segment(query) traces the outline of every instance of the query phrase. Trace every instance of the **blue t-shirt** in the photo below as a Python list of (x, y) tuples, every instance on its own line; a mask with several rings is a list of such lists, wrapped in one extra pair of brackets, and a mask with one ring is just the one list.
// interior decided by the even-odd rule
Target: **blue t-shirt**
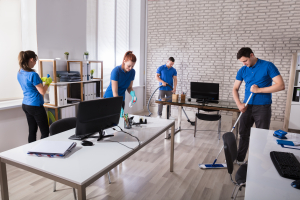
[[(165, 65), (167, 64), (163, 65), (158, 68), (156, 73), (159, 74), (160, 74), (160, 79), (167, 83), (173, 88), (173, 76), (177, 76), (177, 72), (175, 68), (171, 67), (172, 68), (169, 68)], [(162, 88), (161, 86), (159, 90), (172, 91), (172, 89), (171, 88), (167, 86), (163, 86)], [(159, 83), (160, 87), (162, 84), (160, 81)]]
[(35, 72), (34, 71), (30, 72), (24, 71), (22, 68), (19, 73), (18, 71), (17, 78), (21, 87), (23, 91), (24, 98), (22, 103), (26, 105), (35, 106), (42, 106), (44, 103), (43, 96), (40, 94), (35, 86), (41, 83), (42, 83), (42, 81), (38, 74)]
[[(260, 88), (268, 87), (272, 85), (272, 79), (280, 74), (276, 66), (271, 62), (258, 59), (255, 65), (251, 67), (243, 66), (238, 72), (236, 78), (236, 80), (243, 81), (244, 79), (245, 83), (245, 94), (244, 102), (245, 104), (251, 94), (250, 90), (251, 86), (255, 84)], [(272, 94), (270, 93), (254, 93), (250, 101), (249, 102), (250, 105), (267, 105), (272, 103)]]
[(135, 77), (135, 70), (133, 69), (126, 73), (125, 72), (120, 65), (114, 68), (111, 73), (110, 83), (104, 95), (104, 98), (108, 98), (113, 97), (112, 87), (111, 80), (118, 81), (118, 94), (119, 96), (123, 96), (123, 102), (125, 99), (125, 94), (126, 90), (129, 86), (132, 80), (133, 81)]

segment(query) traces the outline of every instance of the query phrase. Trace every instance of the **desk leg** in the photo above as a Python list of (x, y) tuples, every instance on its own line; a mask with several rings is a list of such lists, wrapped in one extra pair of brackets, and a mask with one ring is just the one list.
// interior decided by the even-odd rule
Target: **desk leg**
[(77, 188), (78, 198), (78, 200), (86, 200), (86, 188), (82, 186), (81, 186)]
[(171, 143), (170, 158), (170, 172), (173, 172), (174, 158), (174, 145), (175, 129), (175, 123), (171, 128)]
[(170, 105), (167, 105), (167, 119), (169, 119), (170, 107)]
[(181, 130), (181, 126), (182, 114), (182, 107), (180, 106), (178, 106), (178, 130), (176, 131), (180, 131)]
[[(169, 130), (170, 129), (166, 130), (165, 135), (165, 139), (169, 139), (170, 137)], [(167, 112), (167, 119), (169, 119), (169, 115), (170, 107), (171, 106), (167, 105), (166, 114)]]
[(8, 185), (7, 178), (6, 163), (2, 162), (1, 157), (0, 160), (0, 178), (1, 190), (1, 194), (2, 200), (9, 200)]

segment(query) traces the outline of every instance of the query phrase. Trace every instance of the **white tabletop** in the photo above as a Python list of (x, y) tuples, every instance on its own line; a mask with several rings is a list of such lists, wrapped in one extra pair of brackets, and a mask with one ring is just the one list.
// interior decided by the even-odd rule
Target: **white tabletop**
[[(4, 152), (0, 153), (0, 157), (7, 159), (32, 168), (40, 170), (47, 173), (81, 185), (92, 178), (95, 175), (115, 161), (121, 158), (127, 154), (132, 150), (116, 142), (110, 142), (104, 140), (111, 140), (118, 141), (132, 148), (138, 148), (138, 143), (136, 139), (122, 132), (114, 132), (115, 136), (97, 142), (97, 139), (87, 139), (94, 143), (94, 146), (82, 146), (80, 141), (73, 141), (77, 142), (77, 146), (72, 151), (66, 158), (59, 158), (37, 157), (32, 155), (28, 155), (27, 152), (34, 146), (38, 144), (41, 140), (18, 147)], [(174, 122), (174, 120), (159, 119), (153, 118), (147, 118), (148, 124), (142, 125), (143, 128), (133, 126), (132, 129), (122, 129), (125, 131), (139, 138), (142, 143), (152, 138), (166, 127)], [(75, 128), (67, 131), (44, 139), (44, 140), (61, 141), (71, 141), (67, 138), (75, 133)], [(139, 117), (135, 116), (134, 120), (138, 123)], [(123, 128), (123, 120), (120, 120), (120, 126)]]
[[(251, 131), (249, 151), (248, 165), (246, 187), (245, 196), (245, 200), (257, 200), (261, 199), (265, 200), (286, 199), (290, 200), (295, 199), (300, 200), (300, 190), (294, 188), (290, 185), (294, 180), (281, 177), (277, 171), (270, 157), (270, 152), (275, 151), (290, 152), (294, 154), (299, 161), (300, 159), (300, 150), (296, 150), (284, 148), (276, 144), (277, 138), (273, 137), (274, 130), (266, 130), (262, 129), (252, 128)], [(285, 136), (289, 139), (287, 140), (300, 141), (300, 134), (289, 133)]]

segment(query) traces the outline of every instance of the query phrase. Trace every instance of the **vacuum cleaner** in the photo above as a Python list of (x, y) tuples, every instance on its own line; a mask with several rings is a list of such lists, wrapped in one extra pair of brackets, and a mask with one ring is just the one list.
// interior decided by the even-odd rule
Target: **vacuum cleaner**
[[(227, 168), (227, 164), (216, 164), (217, 159), (224, 147), (224, 145), (223, 145), (216, 158), (212, 164), (199, 164), (199, 168), (202, 169), (214, 169)], [(233, 127), (231, 130), (231, 132), (233, 131), (240, 118), (242, 114), (241, 112)], [(253, 94), (254, 93), (251, 93), (245, 105), (245, 107), (246, 107), (251, 98)]]
[[(149, 113), (148, 117), (150, 117), (152, 114), (149, 108), (150, 102), (152, 98), (155, 93), (160, 87), (164, 87), (165, 86), (161, 85), (157, 88), (155, 88), (157, 89), (153, 92), (148, 101), (147, 108)], [(186, 117), (188, 122), (192, 124), (190, 125), (193, 125), (194, 127), (195, 123), (195, 122), (190, 121), (190, 120), (187, 115), (184, 109), (183, 110), (183, 106), (182, 109)], [(166, 86), (170, 87), (173, 91), (173, 88), (168, 84), (166, 84)]]

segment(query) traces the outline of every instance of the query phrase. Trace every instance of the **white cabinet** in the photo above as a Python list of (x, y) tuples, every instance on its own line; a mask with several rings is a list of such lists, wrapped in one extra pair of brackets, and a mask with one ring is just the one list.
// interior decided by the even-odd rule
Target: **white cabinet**
[(290, 76), (288, 86), (285, 115), (284, 121), (284, 125), (283, 129), (288, 132), (290, 128), (291, 130), (290, 131), (296, 130), (300, 130), (300, 111), (299, 92), (296, 91), (300, 89), (300, 52), (296, 53), (292, 53), (292, 59), (290, 71)]
[(290, 116), (289, 127), (287, 128), (291, 129), (295, 129), (300, 130), (300, 103), (296, 104), (292, 104), (291, 107), (291, 111)]

